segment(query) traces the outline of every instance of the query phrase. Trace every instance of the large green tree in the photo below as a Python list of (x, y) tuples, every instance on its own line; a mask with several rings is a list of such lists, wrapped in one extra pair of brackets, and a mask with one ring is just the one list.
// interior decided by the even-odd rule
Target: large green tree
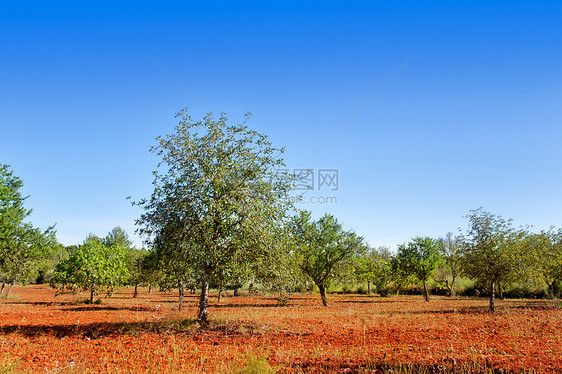
[(285, 215), (290, 202), (288, 196), (291, 186), (290, 176), (274, 172), (284, 165), (281, 156), (283, 150), (275, 148), (266, 136), (248, 128), (245, 123), (230, 126), (224, 113), (216, 121), (210, 113), (200, 121), (192, 121), (186, 110), (178, 114), (179, 122), (174, 133), (157, 139), (158, 144), (150, 150), (163, 159), (154, 173), (154, 191), (150, 198), (135, 202), (146, 210), (137, 221), (140, 234), (146, 237), (153, 250), (162, 254), (163, 264), (175, 267), (174, 271), (180, 283), (187, 277), (197, 279), (201, 289), (197, 319), (205, 324), (208, 320), (208, 291), (210, 282), (216, 279), (223, 281), (232, 267), (243, 266), (260, 258), (274, 255), (280, 247), (278, 239), (283, 233)]
[(474, 279), (488, 285), (490, 294), (489, 299), (489, 311), (495, 311), (495, 288), (499, 281), (505, 283), (515, 279), (526, 271), (525, 266), (528, 259), (521, 244), (526, 230), (513, 228), (511, 220), (507, 220), (480, 208), (476, 210), (471, 210), (468, 216), (469, 224), (468, 230), (462, 237), (462, 245), (461, 249), (463, 273)]
[(45, 231), (35, 228), (31, 223), (26, 222), (32, 211), (25, 208), (24, 203), (27, 197), (22, 195), (21, 190), (23, 184), (22, 180), (13, 174), (8, 165), (0, 164), (0, 275), (3, 281), (12, 284), (17, 281), (26, 283), (36, 272), (39, 261), (47, 256), (57, 244), (52, 226)]
[(424, 289), (424, 297), (425, 301), (429, 301), (429, 291), (427, 286), (427, 282), (441, 260), (441, 241), (427, 237), (415, 237), (409, 243), (399, 246), (398, 252), (396, 258), (399, 265), (406, 274), (411, 274), (421, 281), (422, 281)]
[(342, 226), (334, 216), (326, 214), (316, 221), (312, 220), (310, 211), (301, 211), (293, 219), (290, 225), (295, 246), (295, 255), (297, 264), (301, 269), (316, 285), (319, 289), (323, 305), (328, 306), (326, 291), (328, 281), (337, 266), (347, 260), (351, 260), (354, 256), (367, 249), (362, 237), (351, 231), (345, 231)]

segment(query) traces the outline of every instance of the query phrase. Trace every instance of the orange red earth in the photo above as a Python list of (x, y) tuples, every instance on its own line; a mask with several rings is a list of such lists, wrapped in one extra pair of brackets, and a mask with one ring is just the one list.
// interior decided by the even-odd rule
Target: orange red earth
[(562, 372), (562, 310), (558, 301), (518, 300), (498, 301), (498, 312), (491, 314), (486, 311), (487, 300), (479, 299), (434, 297), (428, 304), (420, 297), (380, 297), (360, 295), (329, 295), (330, 307), (321, 306), (318, 295), (292, 295), (288, 306), (279, 306), (276, 296), (228, 296), (219, 302), (211, 300), (209, 311), (212, 322), (209, 327), (204, 328), (195, 323), (197, 295), (188, 295), (182, 311), (177, 311), (177, 295), (173, 293), (147, 292), (143, 288), (137, 298), (132, 298), (132, 289), (124, 289), (110, 298), (102, 298), (101, 305), (86, 305), (77, 302), (86, 299), (86, 294), (55, 296), (55, 291), (42, 284), (14, 288), (8, 299), (0, 299), (0, 371), (64, 373), (89, 372), (125, 373), (132, 372), (232, 372), (246, 365), (269, 365), (281, 372), (380, 372), (386, 367), (407, 366), (427, 371), (443, 368), (467, 368), (474, 371), (496, 369), (511, 371)]

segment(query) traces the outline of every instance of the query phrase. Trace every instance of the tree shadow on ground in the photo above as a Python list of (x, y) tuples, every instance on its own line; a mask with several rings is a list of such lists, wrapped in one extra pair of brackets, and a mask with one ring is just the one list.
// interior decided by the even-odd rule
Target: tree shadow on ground
[(420, 310), (396, 310), (382, 311), (379, 313), (393, 315), (391, 314), (414, 315), (437, 314), (501, 314), (519, 312), (553, 310), (559, 310), (560, 308), (554, 303), (545, 302), (545, 303), (529, 301), (514, 304), (510, 303), (502, 304), (506, 301), (496, 301), (496, 308), (494, 312), (491, 312), (488, 305), (476, 306), (465, 306), (454, 308), (447, 308), (439, 309), (435, 308)]
[(25, 305), (46, 306), (50, 306), (71, 305), (76, 303), (64, 301), (60, 302), (55, 301), (43, 302), (38, 302), (40, 301), (34, 302), (12, 300), (10, 301), (4, 302), (1, 304), (8, 305)]
[(367, 304), (371, 303), (380, 304), (389, 304), (398, 303), (402, 304), (407, 303), (416, 303), (419, 301), (417, 300), (403, 300), (397, 299), (395, 300), (391, 298), (379, 298), (373, 297), (372, 299), (366, 300), (335, 300), (331, 301), (334, 303), (353, 304)]
[(73, 312), (90, 311), (126, 311), (124, 310), (131, 311), (149, 311), (147, 312), (157, 311), (156, 308), (140, 306), (117, 306), (91, 305), (82, 306), (64, 308), (61, 310)]
[(35, 325), (8, 325), (0, 326), (0, 335), (20, 335), (32, 338), (44, 336), (59, 338), (72, 337), (91, 340), (102, 338), (109, 336), (130, 335), (152, 333), (161, 334), (181, 334), (191, 336), (208, 335), (212, 333), (228, 336), (247, 334), (258, 328), (250, 323), (226, 323), (218, 321), (211, 321), (206, 325), (201, 325), (194, 319), (167, 319), (158, 321), (128, 322), (114, 322), (116, 323), (103, 322), (84, 324), (69, 324), (51, 325), (47, 324)]
[(440, 374), (469, 373), (504, 373), (503, 369), (493, 367), (487, 364), (483, 364), (475, 362), (463, 363), (458, 363), (452, 361), (439, 364), (429, 365), (405, 363), (407, 364), (376, 362), (371, 362), (364, 364), (344, 363), (308, 362), (294, 363), (292, 366), (308, 372), (331, 372), (362, 373), (370, 372), (377, 373), (383, 373)]

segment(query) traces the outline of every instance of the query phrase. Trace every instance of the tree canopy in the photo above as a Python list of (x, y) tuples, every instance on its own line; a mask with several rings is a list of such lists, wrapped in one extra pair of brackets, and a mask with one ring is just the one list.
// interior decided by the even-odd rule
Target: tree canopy
[(281, 149), (275, 148), (266, 136), (250, 129), (246, 125), (249, 115), (242, 124), (230, 125), (224, 113), (216, 121), (210, 113), (200, 121), (192, 121), (185, 109), (178, 114), (179, 122), (172, 134), (157, 138), (158, 144), (150, 150), (161, 158), (158, 170), (154, 171), (154, 191), (150, 198), (134, 203), (146, 210), (137, 221), (138, 229), (155, 251), (163, 253), (168, 262), (165, 266), (176, 266), (174, 273), (180, 283), (187, 277), (192, 277), (199, 282), (201, 289), (198, 318), (202, 322), (206, 323), (208, 319), (207, 307), (209, 282), (215, 279), (223, 279), (233, 267), (242, 266), (256, 259), (272, 255), (275, 251), (280, 250), (277, 239), (282, 233), (286, 214), (290, 200), (287, 195), (291, 187), (291, 181), (288, 175), (275, 173), (277, 169), (284, 166)]
[(342, 226), (334, 216), (326, 214), (316, 221), (312, 220), (310, 211), (301, 211), (291, 222), (292, 235), (295, 246), (295, 254), (296, 260), (303, 273), (310, 277), (319, 289), (323, 305), (328, 306), (326, 294), (326, 288), (329, 278), (337, 265), (366, 249), (363, 238), (351, 231), (345, 231)]
[(411, 274), (423, 282), (425, 300), (429, 302), (429, 294), (427, 282), (441, 259), (441, 244), (438, 240), (427, 237), (416, 237), (410, 242), (399, 247), (396, 258), (400, 268), (407, 274)]
[(95, 297), (102, 288), (110, 294), (116, 286), (125, 284), (129, 275), (125, 258), (126, 254), (126, 250), (121, 244), (116, 244), (110, 247), (103, 244), (100, 240), (91, 239), (85, 241), (85, 243), (79, 246), (75, 253), (67, 259), (62, 260), (56, 267), (51, 281), (51, 285), (60, 289), (78, 287), (90, 291), (90, 302), (92, 303)]
[(12, 283), (16, 281), (26, 283), (37, 269), (38, 260), (45, 257), (51, 249), (58, 245), (55, 236), (54, 226), (44, 231), (34, 227), (31, 223), (25, 221), (33, 211), (25, 208), (24, 203), (27, 197), (23, 196), (20, 190), (23, 186), (23, 181), (12, 173), (8, 165), (0, 164), (0, 274), (5, 282)]
[(521, 244), (521, 240), (525, 233), (523, 229), (515, 230), (512, 226), (512, 222), (501, 217), (485, 211), (481, 208), (476, 210), (472, 210), (468, 216), (469, 226), (466, 234), (462, 236), (463, 243), (461, 248), (463, 272), (473, 279), (479, 280), (488, 284), (490, 288), (490, 311), (495, 310), (495, 284), (499, 282), (512, 280), (517, 274), (521, 274), (524, 270), (522, 265), (523, 255)]

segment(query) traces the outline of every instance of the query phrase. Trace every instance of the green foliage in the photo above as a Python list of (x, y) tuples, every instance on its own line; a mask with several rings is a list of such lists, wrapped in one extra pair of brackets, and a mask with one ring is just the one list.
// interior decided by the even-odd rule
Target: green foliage
[(51, 286), (61, 289), (67, 288), (71, 289), (76, 286), (81, 288), (90, 290), (91, 294), (90, 302), (93, 302), (94, 297), (100, 289), (105, 289), (110, 295), (114, 288), (125, 283), (129, 275), (125, 259), (126, 249), (118, 244), (111, 247), (107, 247), (99, 240), (93, 240), (87, 240), (83, 245), (79, 246), (76, 252), (67, 259), (63, 260), (56, 266), (51, 282)]
[(354, 261), (355, 271), (358, 280), (365, 282), (369, 285), (373, 283), (378, 293), (382, 295), (387, 295), (387, 287), (392, 277), (392, 255), (390, 251), (387, 247), (381, 247), (377, 249), (370, 248), (356, 257)]
[(550, 297), (555, 297), (556, 292), (555, 287), (558, 282), (562, 282), (562, 229), (556, 231), (552, 228), (549, 230), (534, 234), (529, 234), (525, 239), (523, 244), (525, 251), (531, 258), (535, 275), (545, 283), (548, 287), (548, 292)]
[(487, 212), (481, 208), (473, 211), (467, 217), (469, 221), (469, 227), (466, 234), (462, 238), (463, 243), (461, 248), (463, 272), (470, 277), (484, 283), (488, 284), (490, 288), (490, 310), (494, 311), (495, 286), (497, 282), (507, 283), (523, 276), (527, 268), (529, 257), (522, 244), (527, 231), (522, 229), (514, 230), (511, 225), (511, 221)]
[(443, 262), (440, 266), (442, 270), (446, 268), (452, 281), (449, 283), (448, 275), (442, 274), (443, 282), (447, 288), (450, 296), (455, 296), (455, 282), (457, 277), (461, 275), (461, 236), (455, 236), (451, 233), (447, 233), (446, 238), (441, 239), (442, 247)]
[(44, 231), (34, 227), (29, 223), (25, 221), (32, 212), (24, 207), (24, 203), (27, 198), (22, 195), (20, 190), (23, 185), (22, 180), (13, 174), (8, 165), (0, 164), (0, 274), (1, 280), (10, 283), (17, 281), (25, 283), (36, 273), (40, 261), (48, 256), (57, 243), (53, 226)]
[(291, 186), (290, 176), (276, 174), (275, 170), (284, 165), (280, 155), (284, 150), (274, 148), (264, 135), (249, 129), (246, 125), (229, 125), (224, 113), (217, 121), (209, 114), (201, 121), (193, 122), (185, 110), (178, 114), (180, 121), (173, 134), (158, 138), (158, 145), (150, 150), (161, 158), (160, 169), (154, 172), (154, 191), (151, 197), (135, 203), (146, 210), (137, 221), (138, 232), (145, 237), (156, 253), (155, 257), (166, 273), (174, 277), (181, 283), (188, 279), (199, 282), (201, 286), (199, 317), (201, 321), (207, 322), (207, 295), (209, 283), (214, 280), (223, 283), (246, 273), (249, 265), (259, 258), (276, 257), (281, 250), (278, 238), (283, 237), (284, 217), (289, 205), (288, 193)]
[(110, 231), (106, 236), (106, 237), (102, 239), (103, 244), (108, 247), (111, 247), (115, 245), (119, 245), (125, 248), (132, 248), (132, 243), (129, 238), (128, 234), (119, 226), (117, 226)]
[(426, 301), (430, 300), (427, 286), (427, 282), (441, 260), (441, 244), (438, 240), (427, 237), (416, 237), (406, 245), (400, 245), (396, 258), (398, 266), (404, 273), (411, 274), (424, 283), (424, 296)]
[(247, 363), (242, 367), (232, 371), (232, 373), (241, 374), (272, 374), (278, 372), (277, 368), (271, 366), (265, 357), (262, 357), (251, 354), (247, 355)]
[(311, 213), (307, 211), (302, 211), (294, 217), (290, 225), (295, 248), (294, 254), (296, 262), (304, 273), (317, 285), (320, 291), (323, 305), (327, 306), (326, 293), (326, 286), (335, 268), (345, 263), (366, 249), (363, 238), (350, 231), (344, 231), (341, 225), (334, 216), (327, 214), (316, 221), (311, 220)]

